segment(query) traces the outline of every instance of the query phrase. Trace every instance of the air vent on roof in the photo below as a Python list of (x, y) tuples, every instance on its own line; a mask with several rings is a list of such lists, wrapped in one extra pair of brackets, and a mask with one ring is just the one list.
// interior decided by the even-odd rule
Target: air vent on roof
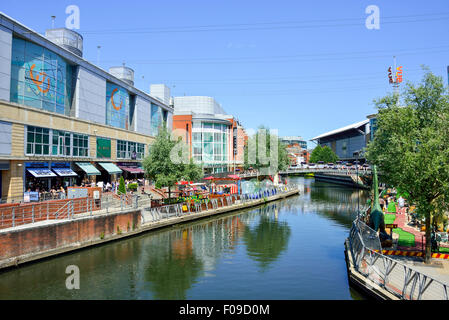
[(46, 30), (45, 36), (49, 40), (79, 56), (82, 57), (83, 49), (83, 37), (78, 33), (72, 30), (65, 28), (59, 28), (53, 29)]

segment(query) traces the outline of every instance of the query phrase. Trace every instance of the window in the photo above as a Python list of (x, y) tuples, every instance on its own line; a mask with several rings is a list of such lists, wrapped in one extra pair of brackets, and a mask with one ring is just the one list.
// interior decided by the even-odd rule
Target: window
[(25, 40), (13, 37), (12, 43), (11, 76), (11, 86), (10, 101), (51, 112), (69, 115), (73, 91), (73, 67), (54, 53), (40, 46)]
[(26, 155), (42, 155), (63, 156), (84, 157), (88, 157), (89, 155), (88, 135), (73, 133), (60, 130), (56, 130), (30, 126), (26, 126)]
[(26, 155), (50, 155), (50, 130), (44, 128), (29, 126), (27, 126), (27, 132)]
[(75, 157), (79, 156), (80, 157), (88, 157), (89, 152), (88, 141), (88, 135), (76, 134), (74, 132), (73, 137), (73, 156)]
[(140, 143), (133, 142), (127, 141), (117, 140), (117, 158), (128, 159), (143, 159), (145, 155), (145, 145)]
[(127, 129), (129, 124), (130, 96), (127, 90), (119, 86), (109, 82), (107, 82), (106, 87), (106, 124), (116, 127)]
[(125, 141), (117, 140), (117, 158), (128, 158), (127, 153), (127, 142)]

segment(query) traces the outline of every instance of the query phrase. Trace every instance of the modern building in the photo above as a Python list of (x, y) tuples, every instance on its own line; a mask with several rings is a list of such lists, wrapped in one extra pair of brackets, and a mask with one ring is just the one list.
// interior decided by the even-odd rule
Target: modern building
[(288, 146), (295, 146), (297, 145), (303, 149), (307, 149), (307, 141), (305, 140), (300, 136), (284, 136), (286, 137), (281, 137), (281, 141)]
[(237, 119), (231, 115), (226, 114), (220, 104), (212, 97), (200, 96), (183, 96), (181, 97), (174, 97), (173, 102), (174, 109), (173, 122), (173, 129), (178, 131), (190, 148), (190, 155), (196, 163), (202, 164), (205, 174), (232, 171), (236, 168), (243, 168), (243, 153), (244, 143), (247, 137), (244, 129)]
[(310, 140), (313, 141), (322, 146), (327, 146), (331, 148), (342, 161), (354, 161), (358, 159), (364, 161), (363, 151), (370, 139), (370, 120), (367, 119), (326, 133), (320, 135)]
[(307, 149), (307, 143), (302, 137), (298, 136), (289, 136), (285, 137), (281, 137), (281, 142), (286, 145), (286, 148), (290, 162), (290, 165), (294, 166), (299, 165), (303, 163), (308, 163), (310, 155)]
[(160, 125), (164, 121), (171, 125), (173, 109), (166, 100), (160, 98), (160, 93), (155, 97), (134, 87), (134, 71), (124, 65), (104, 70), (83, 58), (83, 37), (76, 32), (64, 28), (48, 30), (44, 36), (9, 17), (0, 13), (0, 193), (3, 201), (22, 197), (24, 191), (30, 189), (48, 189), (53, 186), (79, 184), (83, 181), (109, 181), (115, 179), (117, 174), (124, 174), (133, 177), (143, 173), (139, 163), (148, 152)]

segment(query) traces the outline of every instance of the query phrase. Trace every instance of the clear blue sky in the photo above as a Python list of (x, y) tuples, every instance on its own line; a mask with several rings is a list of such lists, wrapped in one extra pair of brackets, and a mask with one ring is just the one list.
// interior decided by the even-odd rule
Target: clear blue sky
[[(247, 128), (256, 128), (261, 124), (278, 129), (280, 135), (302, 135), (306, 140), (330, 130), (366, 119), (366, 115), (374, 113), (373, 99), (392, 91), (387, 79), (387, 67), (393, 64), (393, 55), (397, 55), (397, 64), (403, 66), (404, 81), (418, 81), (422, 76), (421, 65), (426, 64), (435, 74), (443, 76), (447, 85), (449, 58), (449, 0), (419, 1), (386, 1), (382, 0), (338, 1), (331, 0), (301, 1), (188, 0), (138, 1), (30, 1), (3, 1), (0, 10), (38, 32), (43, 33), (51, 26), (51, 16), (56, 15), (55, 27), (64, 27), (66, 18), (65, 8), (72, 3), (80, 8), (80, 32), (84, 38), (84, 58), (97, 63), (97, 45), (101, 45), (100, 66), (105, 69), (124, 62), (135, 70), (135, 83), (138, 88), (148, 92), (150, 83), (164, 83), (171, 87), (173, 96), (188, 95), (205, 95), (215, 97), (228, 113), (237, 116)], [(380, 10), (380, 30), (368, 30), (365, 26), (367, 5), (377, 5)]]

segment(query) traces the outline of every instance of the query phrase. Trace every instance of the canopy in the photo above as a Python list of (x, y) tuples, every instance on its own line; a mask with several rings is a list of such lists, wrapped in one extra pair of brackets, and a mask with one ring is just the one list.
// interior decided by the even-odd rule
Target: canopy
[(28, 173), (29, 171), (34, 177), (43, 178), (52, 177), (56, 177), (56, 174), (51, 171), (51, 170), (43, 168), (37, 168), (33, 169), (28, 169)]
[(121, 165), (117, 166), (121, 169), (130, 173), (137, 174), (143, 173), (145, 172), (142, 168), (133, 166), (119, 166)]
[(241, 178), (237, 175), (228, 175), (228, 177), (234, 180), (240, 180)]
[(58, 175), (63, 177), (70, 176), (77, 176), (77, 175), (72, 169), (68, 168), (53, 168), (53, 171)]
[(90, 163), (76, 162), (76, 166), (77, 165), (88, 175), (101, 175), (100, 171), (91, 164)]
[(204, 180), (211, 180), (216, 179), (212, 176), (211, 176), (204, 178)]
[(122, 170), (114, 164), (113, 163), (105, 162), (99, 162), (98, 164), (106, 170), (110, 174), (118, 174), (122, 173)]
[(175, 183), (178, 185), (188, 185), (193, 183), (193, 181), (189, 181), (191, 182), (182, 180), (178, 182)]

